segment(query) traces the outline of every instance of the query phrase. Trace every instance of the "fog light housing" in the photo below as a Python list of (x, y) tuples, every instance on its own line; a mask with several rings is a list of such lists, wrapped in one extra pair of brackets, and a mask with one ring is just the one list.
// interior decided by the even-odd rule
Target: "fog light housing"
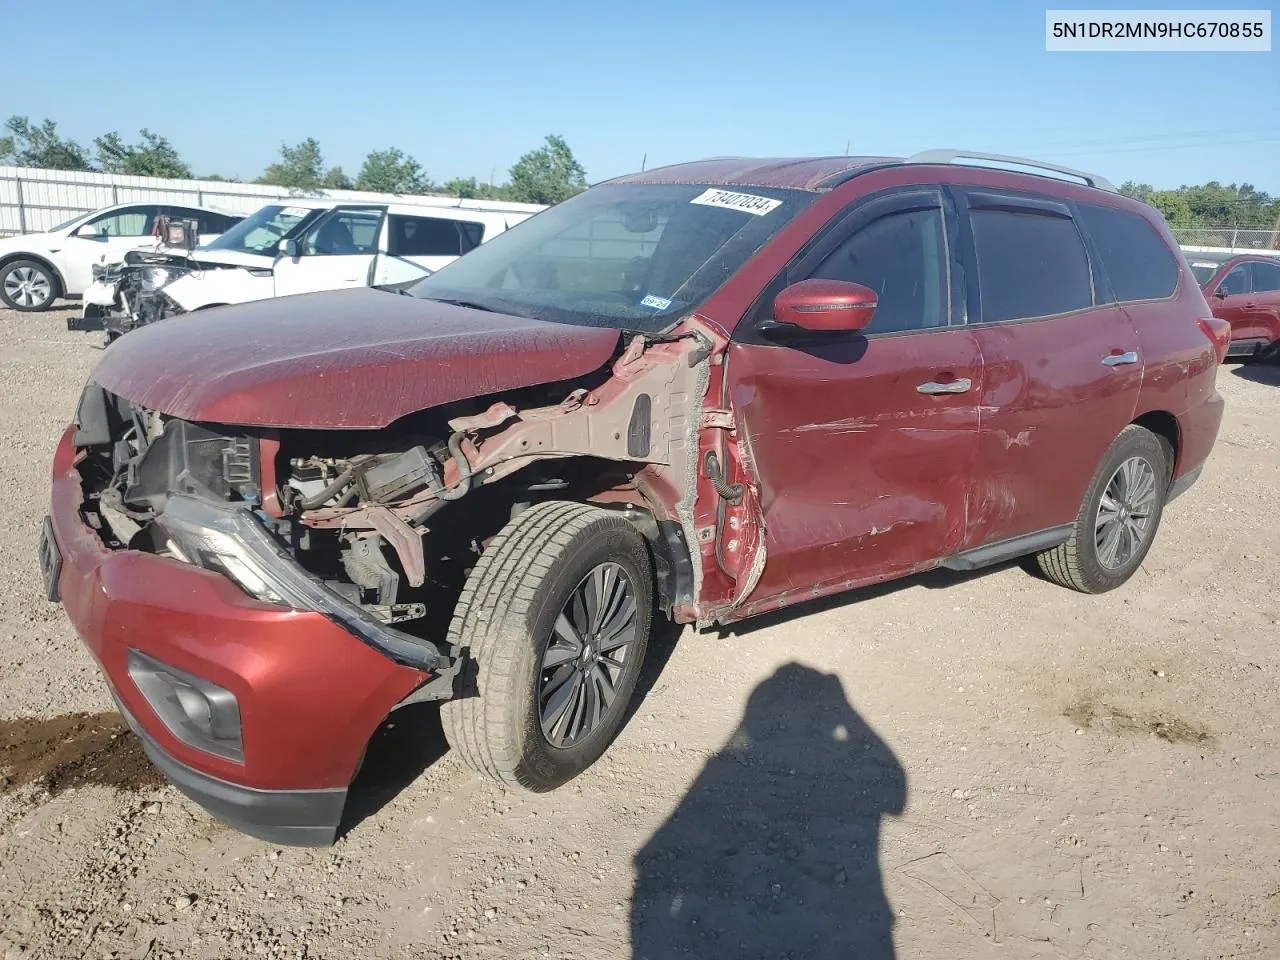
[(239, 707), (235, 695), (222, 687), (169, 665), (131, 647), (127, 654), (127, 670), (133, 682), (156, 714), (177, 739), (192, 747), (238, 763), (243, 763), (243, 746)]

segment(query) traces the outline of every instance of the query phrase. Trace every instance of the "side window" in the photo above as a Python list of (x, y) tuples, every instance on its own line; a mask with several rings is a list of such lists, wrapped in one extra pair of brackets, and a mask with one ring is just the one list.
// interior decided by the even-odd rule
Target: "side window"
[(180, 207), (166, 207), (161, 211), (172, 218), (197, 220), (198, 224), (198, 233), (203, 234), (219, 234), (225, 231), (227, 225), (226, 220), (222, 215), (199, 209)]
[(1255, 261), (1251, 263), (1252, 281), (1252, 289), (1254, 293), (1273, 292), (1280, 291), (1280, 265), (1266, 263)]
[(483, 233), (483, 224), (436, 218), (393, 215), (389, 219), (388, 253), (398, 256), (460, 256), (478, 245)]
[(151, 234), (158, 211), (158, 206), (144, 205), (119, 209), (89, 221), (87, 225), (92, 226), (97, 235), (108, 237), (145, 237)]
[(869, 334), (915, 330), (946, 325), (949, 319), (947, 253), (941, 207), (932, 207), (888, 213), (860, 227), (823, 259), (808, 277), (857, 282), (878, 291), (878, 305), (870, 323), (864, 332)]
[(351, 255), (376, 253), (383, 210), (374, 208), (335, 208), (316, 222), (305, 234), (300, 245), (302, 255)]
[(1216, 292), (1226, 295), (1234, 295), (1246, 293), (1249, 289), (1247, 273), (1247, 264), (1242, 263), (1233, 268), (1221, 282), (1218, 287)]
[(1139, 214), (1115, 208), (1082, 203), (1079, 207), (1081, 219), (1097, 247), (1105, 271), (1117, 299), (1121, 301), (1155, 300), (1169, 297), (1177, 287), (1179, 267), (1172, 253), (1151, 224)]
[(1028, 206), (983, 207), (971, 205), (970, 215), (977, 262), (981, 304), (981, 323), (1050, 316), (1088, 307), (1093, 303), (1090, 267), (1080, 234), (1069, 216)]

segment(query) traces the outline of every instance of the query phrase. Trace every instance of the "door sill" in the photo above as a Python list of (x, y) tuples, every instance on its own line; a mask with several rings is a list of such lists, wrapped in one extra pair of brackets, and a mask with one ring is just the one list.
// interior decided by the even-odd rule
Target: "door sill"
[(964, 551), (942, 560), (939, 565), (945, 568), (958, 571), (974, 570), (1026, 555), (1036, 553), (1062, 544), (1070, 538), (1074, 524), (1063, 524), (991, 543)]

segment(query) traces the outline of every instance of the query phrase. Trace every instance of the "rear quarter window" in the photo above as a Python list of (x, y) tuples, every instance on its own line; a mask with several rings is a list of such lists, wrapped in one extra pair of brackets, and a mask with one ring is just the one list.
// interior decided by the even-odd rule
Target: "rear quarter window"
[(1117, 300), (1128, 301), (1164, 299), (1172, 295), (1177, 286), (1179, 271), (1177, 260), (1151, 224), (1139, 214), (1120, 209), (1090, 204), (1080, 204), (1078, 208), (1081, 219), (1096, 245), (1105, 271)]
[(483, 238), (483, 224), (449, 219), (396, 215), (390, 215), (388, 243), (390, 254), (398, 256), (461, 256), (480, 244)]
[(1089, 307), (1093, 302), (1092, 280), (1088, 259), (1077, 227), (1069, 216), (1029, 208), (1003, 207), (971, 207), (969, 215), (977, 260), (982, 322), (1002, 321), (1055, 315)]

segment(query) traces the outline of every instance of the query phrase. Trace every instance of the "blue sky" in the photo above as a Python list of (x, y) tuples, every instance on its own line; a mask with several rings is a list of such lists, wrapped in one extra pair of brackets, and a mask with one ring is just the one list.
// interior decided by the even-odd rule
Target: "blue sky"
[(57, 120), (63, 133), (85, 142), (112, 128), (132, 139), (143, 125), (169, 137), (196, 172), (253, 178), (276, 156), (280, 143), (318, 137), (327, 161), (355, 174), (369, 149), (398, 146), (417, 158), (434, 180), (504, 171), (548, 133), (563, 134), (594, 181), (639, 168), (714, 155), (808, 155), (850, 152), (900, 155), (940, 145), (1018, 153), (1163, 187), (1212, 179), (1240, 181), (1280, 194), (1280, 48), (1270, 53), (1045, 53), (1044, 5), (996, 3), (980, 7), (942, 2), (860, 4), (825, 0), (609, 3), (492, 1), (477, 3), (219, 0), (200, 4), (134, 0), (21, 3), (4, 3), (4, 35), (47, 38), (47, 43), (6, 44), (0, 63), (0, 118), (14, 113)]

